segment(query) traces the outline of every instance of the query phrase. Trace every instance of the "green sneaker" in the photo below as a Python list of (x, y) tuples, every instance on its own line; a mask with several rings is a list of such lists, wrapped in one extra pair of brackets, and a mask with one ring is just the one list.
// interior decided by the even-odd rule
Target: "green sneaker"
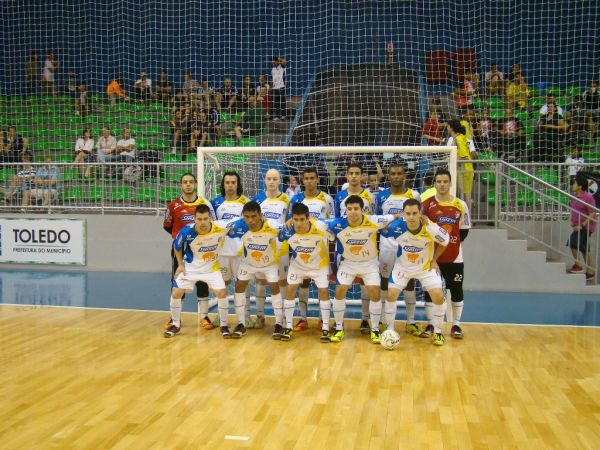
[(370, 334), (370, 337), (373, 344), (380, 344), (380, 331), (378, 330), (372, 330)]
[(406, 333), (410, 334), (414, 336), (419, 336), (423, 333), (422, 332), (416, 323), (408, 323), (410, 324), (406, 324), (405, 329)]
[(442, 333), (434, 333), (433, 336), (432, 340), (434, 345), (439, 346), (443, 346), (445, 342), (445, 339)]
[(281, 335), (280, 339), (283, 341), (290, 341), (292, 338), (294, 332), (293, 331), (291, 328), (286, 328)]
[(333, 334), (330, 338), (330, 342), (338, 343), (342, 341), (345, 335), (345, 334), (343, 330), (335, 330)]
[(388, 329), (388, 325), (384, 323), (380, 322), (378, 328), (380, 332), (382, 332)]
[(244, 324), (246, 329), (251, 329), (255, 328), (255, 320), (250, 316), (249, 316), (245, 319), (245, 323)]
[(322, 333), (320, 337), (320, 342), (325, 343), (327, 343), (331, 342), (331, 336), (332, 336), (329, 331), (330, 330), (322, 330)]

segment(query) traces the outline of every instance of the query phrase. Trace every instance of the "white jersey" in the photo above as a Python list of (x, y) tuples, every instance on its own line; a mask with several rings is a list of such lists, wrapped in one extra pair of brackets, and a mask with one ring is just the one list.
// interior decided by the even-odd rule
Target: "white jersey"
[(297, 203), (304, 203), (309, 209), (309, 214), (311, 218), (319, 219), (320, 218), (331, 218), (335, 217), (335, 207), (333, 198), (328, 194), (321, 191), (314, 197), (307, 197), (305, 193), (303, 192), (297, 194), (291, 199), (290, 206), (290, 210), (293, 205)]
[(280, 195), (274, 198), (268, 198), (265, 192), (262, 191), (255, 195), (253, 200), (259, 203), (264, 218), (267, 219), (273, 220), (283, 225), (287, 220), (290, 201), (288, 197), (285, 193), (280, 193)]
[(328, 267), (329, 261), (328, 243), (329, 239), (329, 234), (325, 223), (310, 219), (310, 230), (306, 233), (297, 233), (294, 227), (288, 229), (283, 227), (279, 235), (279, 241), (288, 243), (290, 255), (290, 264), (294, 264), (303, 270), (309, 271), (316, 270)]
[[(227, 200), (222, 196), (216, 198), (211, 201), (212, 206), (215, 212), (216, 217), (220, 220), (231, 221), (242, 217), (242, 210), (248, 199), (242, 195), (240, 197), (234, 200)], [(238, 238), (233, 238), (226, 236), (221, 255), (224, 256), (241, 256), (242, 252), (242, 241)]]
[(219, 253), (223, 245), (225, 236), (228, 231), (221, 222), (213, 222), (210, 231), (205, 234), (198, 234), (195, 228), (195, 224), (186, 225), (178, 234), (174, 241), (173, 245), (175, 250), (183, 252), (183, 258), (186, 272), (201, 273), (205, 273), (216, 272), (220, 270), (218, 259)]
[(278, 243), (279, 231), (282, 225), (275, 221), (268, 219), (264, 220), (261, 229), (257, 231), (250, 231), (244, 219), (239, 219), (231, 225), (228, 236), (234, 238), (240, 238), (243, 245), (243, 262), (248, 265), (257, 268), (264, 268), (272, 266), (277, 266), (279, 262), (280, 250)]

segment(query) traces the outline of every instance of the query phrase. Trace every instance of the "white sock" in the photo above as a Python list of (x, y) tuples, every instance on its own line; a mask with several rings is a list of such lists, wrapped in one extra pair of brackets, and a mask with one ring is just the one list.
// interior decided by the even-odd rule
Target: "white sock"
[(365, 286), (362, 285), (360, 286), (361, 292), (362, 315), (361, 319), (364, 320), (369, 320), (370, 314), (369, 315), (370, 303), (370, 299), (368, 291)]
[(201, 318), (204, 318), (208, 316), (209, 304), (209, 298), (207, 297), (199, 297), (197, 298), (198, 304), (198, 313)]
[(335, 299), (333, 301), (333, 312), (336, 324), (336, 330), (343, 330), (343, 322), (345, 310), (346, 303), (345, 299), (341, 300)]
[(279, 294), (272, 294), (271, 299), (272, 306), (274, 311), (275, 319), (275, 323), (279, 325), (282, 325), (283, 317), (283, 303), (281, 293), (277, 293)]
[(381, 317), (380, 322), (387, 325), (387, 318), (385, 312), (385, 302), (387, 301), (387, 297), (388, 291), (386, 290), (381, 290), (380, 293), (380, 301), (382, 305), (382, 313)]
[(379, 323), (381, 318), (382, 306), (381, 301), (370, 301), (369, 312), (370, 313), (371, 327), (372, 330), (379, 330)]
[(172, 321), (173, 325), (177, 327), (181, 327), (181, 317), (182, 303), (182, 299), (176, 299), (172, 297), (170, 299), (170, 308)]
[(220, 322), (220, 326), (227, 326), (228, 314), (228, 312), (229, 306), (227, 297), (223, 298), (219, 298), (217, 299), (218, 309), (218, 313)]
[(246, 301), (245, 306), (246, 316), (248, 319), (251, 315), (251, 301), (250, 292), (248, 288), (247, 288), (245, 293)]
[(464, 303), (464, 301), (457, 302), (451, 301), (452, 307), (453, 325), (460, 325), (460, 321), (463, 309)]
[(416, 305), (416, 291), (408, 291), (404, 290), (404, 299), (406, 307), (407, 324), (412, 324), (416, 323), (414, 319), (415, 315)]
[(431, 302), (427, 302), (426, 300), (425, 305), (425, 311), (426, 317), (429, 323), (432, 324), (433, 312), (432, 313), (433, 307), (433, 303)]
[(300, 318), (304, 320), (307, 320), (307, 314), (309, 294), (309, 288), (304, 288), (300, 287), (299, 292), (299, 302)]
[(245, 293), (234, 293), (234, 302), (237, 319), (239, 323), (244, 324), (246, 319), (245, 312)]
[(329, 329), (329, 325), (331, 308), (331, 301), (329, 300), (322, 300), (320, 302), (319, 301), (321, 317), (323, 322), (322, 325), (322, 330), (327, 330)]
[(289, 328), (289, 329), (293, 328), (293, 318), (295, 306), (295, 300), (284, 300), (283, 306), (284, 310), (285, 320), (286, 324), (285, 328)]
[(388, 329), (394, 329), (395, 321), (397, 310), (397, 301), (386, 301), (384, 307), (386, 309), (384, 309), (386, 317), (386, 322), (388, 326)]
[(257, 316), (264, 316), (264, 310), (266, 299), (266, 286), (263, 284), (259, 284), (257, 283), (255, 287), (255, 299), (257, 310)]
[(442, 305), (435, 304), (431, 304), (433, 305), (432, 309), (433, 315), (432, 321), (434, 328), (434, 333), (441, 333), (441, 327), (442, 327), (446, 310), (446, 303), (445, 301)]

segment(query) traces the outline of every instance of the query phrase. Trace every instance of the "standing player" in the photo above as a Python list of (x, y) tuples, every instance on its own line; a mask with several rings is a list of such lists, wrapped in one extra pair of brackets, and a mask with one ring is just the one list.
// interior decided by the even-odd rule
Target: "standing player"
[[(272, 304), (276, 315), (280, 322), (283, 314), (282, 307), (282, 299), (278, 282), (279, 252), (278, 238), (281, 225), (270, 219), (265, 219), (261, 211), (260, 205), (253, 200), (244, 205), (242, 212), (243, 218), (233, 223), (228, 234), (229, 237), (241, 239), (243, 246), (243, 257), (239, 266), (235, 288), (234, 300), (238, 323), (233, 332), (233, 338), (239, 338), (246, 334), (245, 321), (245, 294), (249, 281), (260, 276), (268, 283), (271, 293)], [(226, 338), (231, 336), (226, 322), (228, 306), (226, 298), (219, 305), (219, 310), (221, 325), (221, 334)]]
[[(315, 219), (326, 218), (332, 218), (335, 214), (335, 205), (332, 197), (328, 194), (319, 190), (319, 176), (316, 167), (310, 167), (305, 169), (302, 176), (302, 180), (304, 187), (304, 191), (297, 194), (292, 198), (290, 204), (292, 208), (295, 204), (302, 203), (308, 207), (310, 217)], [(307, 314), (309, 293), (310, 278), (306, 278), (301, 284), (298, 297), (299, 297), (300, 320), (294, 327), (293, 331), (301, 331), (308, 328)]]
[(328, 275), (329, 271), (329, 255), (327, 226), (322, 222), (318, 222), (310, 218), (309, 207), (303, 203), (297, 203), (292, 206), (292, 216), (293, 228), (282, 228), (280, 235), (280, 241), (287, 241), (290, 252), (290, 261), (287, 276), (287, 288), (283, 305), (286, 325), (284, 331), (278, 322), (275, 326), (274, 339), (289, 340), (292, 335), (292, 323), (295, 304), (295, 296), (301, 282), (306, 280), (314, 282), (318, 290), (320, 308), (323, 321), (322, 328), (321, 342), (330, 342), (329, 325), (330, 312), (329, 285)]
[(218, 254), (223, 244), (227, 229), (220, 227), (211, 220), (212, 209), (206, 204), (199, 204), (195, 210), (193, 224), (185, 226), (177, 235), (173, 244), (174, 253), (177, 264), (174, 276), (170, 301), (171, 316), (170, 325), (164, 332), (164, 337), (170, 338), (179, 333), (181, 328), (181, 318), (182, 300), (185, 292), (193, 289), (194, 285), (201, 281), (214, 292), (218, 302), (226, 301), (226, 288), (223, 278), (219, 269)]
[[(195, 217), (195, 211), (198, 205), (204, 204), (208, 206), (211, 219), (216, 219), (211, 204), (201, 196), (196, 195), (197, 179), (192, 173), (186, 173), (181, 176), (180, 181), (182, 195), (168, 203), (163, 223), (163, 228), (175, 239), (183, 227), (188, 224), (194, 223)], [(208, 300), (209, 292), (207, 283), (199, 280), (196, 284), (198, 307), (198, 313), (200, 317), (200, 326), (205, 329), (209, 330), (215, 328), (208, 316)], [(172, 245), (171, 247), (172, 269), (172, 280), (175, 276), (175, 272), (178, 267), (178, 263)], [(170, 322), (166, 325), (167, 329), (171, 324)]]
[[(259, 204), (264, 217), (282, 225), (286, 222), (288, 214), (290, 202), (288, 196), (279, 190), (281, 182), (281, 173), (276, 169), (269, 169), (265, 175), (265, 190), (256, 194), (253, 200)], [(257, 278), (256, 283), (255, 294), (257, 309), (257, 316), (254, 328), (263, 328), (265, 323), (264, 312), (264, 308), (266, 296), (266, 291), (265, 284), (263, 279)], [(285, 280), (289, 258), (286, 254), (279, 259), (280, 285), (285, 287)], [(249, 303), (247, 306), (247, 315), (249, 318), (250, 308)], [(282, 248), (282, 253), (286, 253), (286, 249)]]
[(347, 217), (332, 219), (326, 219), (329, 231), (336, 236), (336, 253), (340, 261), (337, 270), (337, 283), (333, 305), (333, 311), (336, 324), (336, 329), (330, 338), (331, 342), (340, 342), (344, 337), (343, 322), (347, 292), (356, 277), (361, 278), (370, 297), (369, 310), (371, 322), (371, 339), (373, 343), (380, 343), (379, 323), (381, 316), (381, 307), (379, 287), (380, 281), (377, 259), (378, 258), (377, 239), (378, 230), (385, 226), (397, 216), (390, 215), (388, 216), (364, 215), (364, 203), (362, 198), (356, 195), (351, 195), (345, 200)]
[[(420, 200), (418, 192), (405, 186), (406, 180), (406, 166), (399, 163), (392, 163), (388, 169), (388, 180), (390, 183), (390, 188), (386, 189), (378, 194), (377, 199), (377, 214), (402, 214), (405, 200), (412, 199)], [(395, 263), (398, 246), (394, 239), (380, 236), (380, 245), (379, 266), (381, 278), (381, 297), (384, 301), (387, 298), (388, 282), (393, 267)], [(404, 291), (404, 298), (406, 306), (407, 323), (406, 328), (406, 332), (417, 336), (421, 333), (414, 319), (416, 307), (415, 281), (411, 280)]]
[(397, 259), (392, 271), (385, 309), (388, 324), (393, 330), (397, 306), (396, 302), (399, 295), (411, 279), (419, 280), (423, 287), (429, 294), (433, 302), (433, 344), (440, 346), (444, 344), (444, 337), (441, 330), (446, 307), (442, 287), (442, 281), (437, 264), (437, 260), (444, 251), (450, 240), (448, 233), (432, 221), (424, 225), (420, 211), (421, 203), (415, 199), (408, 199), (404, 204), (403, 219), (395, 221), (382, 231), (382, 236), (394, 238), (399, 246)]
[[(437, 194), (423, 202), (423, 213), (431, 220), (447, 231), (450, 237), (450, 241), (446, 250), (437, 260), (446, 288), (450, 289), (453, 321), (451, 332), (453, 338), (460, 339), (464, 337), (460, 324), (464, 301), (463, 286), (464, 266), (461, 242), (465, 239), (471, 226), (468, 207), (464, 201), (455, 197), (450, 194), (451, 180), (450, 172), (445, 169), (440, 169), (435, 173), (434, 182)], [(424, 332), (426, 338), (433, 332), (433, 325), (430, 321)], [(426, 311), (430, 311), (431, 305), (431, 300), (426, 294)], [(427, 319), (431, 318), (430, 312)]]

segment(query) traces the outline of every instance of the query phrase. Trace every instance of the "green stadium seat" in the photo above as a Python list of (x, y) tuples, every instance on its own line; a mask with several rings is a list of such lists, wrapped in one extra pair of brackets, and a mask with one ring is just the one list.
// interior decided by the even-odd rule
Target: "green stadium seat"
[[(80, 116), (74, 115), (76, 116), (68, 116), (65, 118), (65, 122), (69, 124), (78, 124), (82, 122), (82, 120)], [(92, 117), (93, 116), (88, 116), (84, 122), (88, 122), (87, 118)]]
[(235, 146), (235, 140), (232, 138), (221, 138), (219, 141), (218, 146), (227, 147), (231, 147)]
[(567, 95), (573, 97), (580, 95), (581, 95), (584, 93), (584, 89), (579, 87), (571, 86), (570, 86), (565, 89), (566, 96)]
[(121, 114), (115, 115), (115, 119), (114, 122), (117, 123), (128, 125), (135, 122), (136, 120), (135, 115), (130, 113), (125, 113)]
[(256, 138), (252, 137), (243, 137), (240, 142), (240, 146), (243, 147), (256, 147), (257, 143), (257, 142)]
[(546, 205), (556, 205), (558, 201), (561, 205), (569, 205), (570, 200), (567, 196), (557, 191), (549, 189), (545, 191), (546, 196), (543, 196), (542, 202)]
[(553, 169), (544, 168), (536, 170), (535, 174), (538, 178), (547, 183), (556, 186), (559, 184), (559, 179), (558, 172)]
[(536, 197), (533, 191), (521, 189), (517, 193), (517, 205), (522, 206), (532, 206), (540, 203), (540, 199)]
[(169, 181), (179, 183), (181, 178), (184, 174), (192, 171), (192, 169), (188, 167), (178, 167), (174, 168), (168, 168), (166, 169), (168, 174), (167, 179)]
[(586, 163), (600, 163), (600, 152), (595, 152), (591, 151), (593, 152), (583, 152), (582, 155), (583, 158)]
[(65, 122), (65, 117), (60, 115), (52, 115), (54, 116), (50, 116), (47, 118), (47, 122), (50, 124), (61, 124)]
[(22, 126), (27, 125), (31, 123), (31, 118), (29, 117), (18, 117), (14, 119), (13, 118), (12, 123), (18, 126)]
[(145, 131), (145, 135), (149, 136), (153, 136), (162, 135), (163, 133), (163, 127), (159, 126), (148, 126)]
[(48, 151), (53, 147), (47, 139), (38, 139), (34, 141), (33, 141), (31, 146), (32, 150), (37, 151)]
[(127, 186), (115, 186), (111, 189), (109, 197), (107, 195), (107, 199), (113, 202), (124, 202), (132, 198), (131, 192), (131, 188)]
[(5, 182), (10, 180), (12, 176), (16, 174), (16, 172), (14, 169), (6, 168), (1, 168), (0, 171), (0, 182)]
[(529, 101), (528, 103), (531, 108), (537, 109), (541, 108), (546, 102), (546, 99), (543, 97), (532, 97)]
[(56, 161), (58, 162), (65, 163), (70, 163), (74, 161), (74, 155), (72, 154), (66, 154), (62, 153), (64, 154), (60, 154), (56, 157)]
[(142, 139), (137, 139), (136, 142), (136, 147), (137, 151), (148, 150), (149, 148), (149, 140), (147, 139)]
[(44, 137), (49, 135), (49, 132), (47, 128), (43, 127), (35, 127), (28, 131), (29, 136), (34, 137)]
[(62, 169), (62, 180), (66, 182), (69, 181), (73, 181), (78, 179), (78, 171), (76, 167), (67, 167)]
[(170, 119), (170, 114), (165, 112), (163, 113), (157, 113), (155, 117), (158, 122), (168, 122)]
[(485, 106), (485, 104), (483, 100), (479, 97), (474, 97), (473, 100), (473, 104), (475, 107), (475, 108), (479, 110), (484, 108)]
[(533, 87), (534, 88), (530, 88), (530, 95), (533, 97), (537, 97), (541, 96), (541, 91), (539, 88)]
[(182, 159), (181, 155), (177, 154), (165, 153), (163, 156), (163, 162), (170, 163), (178, 163), (182, 161)]
[[(489, 205), (495, 205), (496, 203), (496, 190), (494, 189), (489, 189), (487, 192), (487, 201)], [(500, 204), (504, 207), (507, 203), (508, 199), (506, 191), (502, 190), (500, 196)]]
[(504, 107), (504, 103), (502, 99), (497, 97), (489, 97), (486, 102), (488, 107), (491, 109), (503, 109)]
[(87, 198), (87, 200), (94, 202), (96, 202), (100, 201), (104, 198), (105, 194), (105, 191), (103, 187), (99, 186), (92, 185), (88, 187)]
[(148, 110), (150, 111), (157, 112), (161, 112), (165, 110), (168, 110), (168, 106), (165, 105), (161, 103), (152, 103), (148, 106)]
[(247, 154), (239, 153), (236, 154), (232, 154), (231, 157), (231, 162), (238, 163), (243, 163), (248, 161), (250, 159), (249, 158)]
[(533, 118), (536, 122), (538, 120), (540, 116), (539, 109), (537, 108), (533, 111), (532, 112), (532, 120)]
[(145, 111), (146, 107), (142, 104), (136, 103), (129, 105), (129, 111), (136, 112), (140, 112)]
[(64, 96), (60, 96), (58, 100), (62, 103), (71, 103), (73, 99), (68, 95), (62, 95)]
[(160, 202), (165, 203), (170, 201), (178, 197), (180, 194), (179, 188), (175, 186), (161, 186), (160, 189), (159, 198)]
[(190, 153), (186, 155), (185, 161), (191, 163), (196, 163), (198, 160), (198, 155), (195, 153)]
[(62, 138), (64, 139), (57, 139), (52, 143), (51, 148), (62, 151), (69, 151), (75, 148), (75, 142), (70, 139), (66, 139)]
[(524, 184), (530, 184), (533, 182), (532, 181), (531, 177), (529, 177), (521, 173), (514, 170), (510, 170), (509, 173), (509, 177), (513, 180), (520, 182)]
[(70, 132), (70, 127), (58, 126), (53, 126), (49, 129), (51, 137), (52, 136), (59, 137), (69, 136)]
[(101, 103), (106, 97), (102, 94), (94, 94), (90, 96), (91, 101), (94, 103)]
[(63, 201), (72, 201), (76, 202), (81, 201), (85, 198), (84, 191), (82, 186), (68, 186), (63, 189), (60, 195)]
[(562, 108), (564, 108), (563, 109), (567, 107), (567, 103), (568, 103), (566, 98), (564, 97), (559, 97), (557, 98), (556, 99), (556, 104)]
[(155, 186), (144, 186), (146, 187), (141, 187), (136, 190), (135, 199), (136, 201), (141, 202), (154, 201), (156, 200), (157, 190)]
[(496, 176), (495, 172), (480, 172), (479, 175), (480, 181), (485, 184), (491, 185), (495, 184), (496, 180)]
[[(100, 122), (100, 117), (97, 115), (87, 115), (89, 116), (85, 116), (81, 121), (88, 124), (95, 124)], [(78, 117), (80, 116), (76, 116), (74, 117)]]
[(554, 86), (550, 86), (546, 88), (546, 95), (550, 95), (559, 96), (561, 93), (561, 89), (558, 87)]
[(527, 110), (526, 110), (519, 109), (515, 110), (513, 115), (517, 120), (524, 121), (529, 119), (529, 114)]
[(152, 121), (153, 117), (152, 113), (146, 112), (142, 112), (136, 115), (134, 120), (138, 123), (148, 123)]
[(490, 112), (490, 118), (495, 121), (499, 121), (504, 120), (505, 116), (505, 111), (502, 109), (491, 109)]
[[(72, 126), (68, 127), (68, 135), (75, 138), (82, 136), (83, 133), (83, 129), (88, 127), (77, 125), (76, 126)], [(94, 134), (91, 128), (89, 128), (90, 132), (93, 137), (99, 136), (99, 132), (98, 134)]]
[(129, 104), (123, 103), (119, 103), (112, 107), (112, 110), (115, 111), (121, 111), (125, 112), (130, 111), (130, 107)]
[(140, 136), (144, 134), (144, 127), (136, 125), (130, 125), (129, 128), (133, 137), (137, 139), (137, 138), (142, 137)]

